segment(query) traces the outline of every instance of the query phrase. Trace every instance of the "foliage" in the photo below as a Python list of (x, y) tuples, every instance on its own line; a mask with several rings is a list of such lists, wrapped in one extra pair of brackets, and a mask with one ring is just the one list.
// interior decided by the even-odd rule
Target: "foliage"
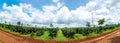
[(75, 38), (73, 36), (76, 32), (76, 30), (72, 28), (65, 28), (67, 29), (62, 29), (64, 35), (68, 38)]
[(76, 27), (72, 28), (73, 27), (69, 28), (53, 28), (41, 27), (37, 28), (39, 27), (32, 27), (24, 26), (14, 25), (10, 24), (0, 23), (0, 28), (2, 28), (4, 30), (8, 30), (12, 32), (19, 33), (19, 34), (28, 35), (29, 33), (29, 37), (35, 37), (33, 36), (39, 37), (39, 39), (43, 40), (47, 38), (53, 39), (56, 38), (56, 40), (60, 40), (65, 39), (73, 38), (73, 39), (77, 37), (80, 38), (84, 36), (91, 37), (92, 36), (96, 36), (96, 35), (104, 33), (109, 32), (115, 29), (115, 27), (119, 27), (120, 25), (120, 24), (107, 24), (104, 26), (100, 26), (88, 27), (90, 26), (86, 27), (78, 27), (74, 28)]
[(50, 34), (49, 33), (50, 39), (54, 39), (52, 38), (56, 37), (58, 29), (56, 28), (49, 28), (51, 29), (46, 29), (48, 30)]
[(53, 24), (50, 24), (50, 27), (53, 27)]
[(40, 36), (43, 35), (45, 30), (43, 29), (44, 30), (40, 29), (37, 29), (36, 34), (36, 36)]
[(89, 27), (90, 27), (90, 22), (86, 22), (86, 26)]
[(21, 23), (20, 20), (19, 22), (18, 20), (17, 25), (19, 25), (20, 27)]
[(104, 24), (105, 20), (105, 18), (101, 18), (103, 19), (98, 20), (98, 25), (100, 25)]
[(31, 37), (33, 38), (35, 34), (33, 33), (31, 33), (30, 36)]

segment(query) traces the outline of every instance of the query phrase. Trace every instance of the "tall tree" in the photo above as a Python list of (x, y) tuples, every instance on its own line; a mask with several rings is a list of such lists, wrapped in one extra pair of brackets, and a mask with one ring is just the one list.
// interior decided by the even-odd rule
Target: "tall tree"
[(90, 22), (86, 22), (86, 26), (89, 27), (90, 27)]
[(105, 18), (100, 19), (98, 21), (98, 25), (103, 25), (105, 21)]
[(53, 27), (53, 24), (50, 24), (50, 27)]
[(19, 22), (18, 20), (17, 25), (19, 25), (20, 27), (21, 23), (20, 20)]

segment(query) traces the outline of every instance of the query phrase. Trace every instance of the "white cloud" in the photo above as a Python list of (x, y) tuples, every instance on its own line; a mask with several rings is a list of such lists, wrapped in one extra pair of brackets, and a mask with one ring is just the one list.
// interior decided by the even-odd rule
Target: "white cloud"
[(59, 2), (59, 0), (51, 0), (55, 3)]
[(99, 14), (105, 14), (109, 13), (109, 10), (106, 8), (103, 8), (96, 10), (96, 13)]
[(119, 5), (119, 1), (110, 0), (104, 1), (106, 0), (93, 0), (88, 2), (85, 6), (81, 6), (77, 8), (74, 10), (69, 10), (67, 6), (64, 6), (61, 2), (60, 4), (59, 0), (54, 0), (52, 1), (58, 4), (56, 5), (46, 5), (42, 6), (42, 11), (36, 8), (35, 8), (30, 4), (20, 3), (20, 5), (15, 5), (9, 6), (8, 7), (6, 3), (3, 4), (3, 11), (0, 11), (0, 20), (1, 18), (3, 22), (6, 21), (13, 23), (17, 23), (15, 22), (20, 21), (27, 24), (27, 23), (29, 24), (43, 26), (50, 26), (48, 25), (52, 23), (57, 27), (72, 27), (85, 26), (85, 25), (87, 21), (91, 22), (92, 17), (92, 13), (94, 17), (93, 16), (94, 20), (94, 24), (98, 25), (97, 24), (98, 19), (102, 18), (106, 18), (106, 23), (118, 23), (120, 21), (119, 17), (120, 19), (119, 13), (120, 15)]
[(96, 6), (97, 2), (90, 1), (90, 2), (86, 4), (87, 9), (88, 8), (91, 8)]
[(30, 17), (27, 15), (29, 14), (27, 14), (22, 11), (22, 7), (16, 6), (17, 5), (7, 6), (8, 5), (4, 3), (3, 5), (3, 9), (6, 11), (1, 12), (2, 14), (0, 15), (6, 15), (3, 17), (9, 17), (7, 16), (11, 17), (6, 19), (8, 20), (12, 20), (10, 22), (16, 21), (20, 21), (18, 20), (26, 22), (30, 22)]
[(69, 20), (71, 15), (69, 9), (68, 8), (64, 6), (65, 7), (63, 7), (57, 12), (57, 16), (58, 22), (67, 23), (68, 23)]

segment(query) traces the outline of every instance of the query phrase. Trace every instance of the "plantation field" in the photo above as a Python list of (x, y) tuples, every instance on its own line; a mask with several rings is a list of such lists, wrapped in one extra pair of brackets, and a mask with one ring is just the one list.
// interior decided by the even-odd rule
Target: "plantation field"
[(49, 40), (62, 41), (77, 40), (83, 39), (91, 37), (100, 36), (98, 35), (104, 34), (110, 32), (114, 30), (116, 30), (116, 27), (118, 30), (118, 28), (120, 25), (120, 24), (114, 25), (116, 24), (112, 25), (101, 26), (91, 27), (85, 27), (71, 28), (42, 28), (32, 27), (20, 26), (16, 25), (4, 24), (0, 24), (0, 29), (3, 30), (7, 31), (14, 34), (18, 34), (25, 37), (32, 38), (40, 40)]
[[(16, 42), (16, 43), (20, 42), (21, 43), (26, 43), (24, 42), (28, 43), (32, 42), (30, 43), (77, 43), (81, 42), (85, 43), (83, 42), (87, 43), (91, 43), (95, 41), (95, 42), (99, 42), (96, 40), (99, 40), (104, 39), (103, 41), (106, 42), (104, 40), (108, 40), (108, 39), (113, 38), (117, 35), (115, 34), (118, 33), (118, 35), (120, 30), (119, 27), (120, 29), (120, 24), (109, 24), (103, 25), (105, 20), (104, 19), (100, 19), (98, 22), (98, 26), (90, 26), (90, 23), (88, 22), (86, 23), (86, 27), (67, 27), (61, 28), (55, 27), (54, 28), (52, 24), (50, 24), (50, 27), (40, 27), (24, 26), (20, 25), (20, 22), (18, 22), (18, 25), (7, 24), (5, 23), (0, 23), (0, 33), (1, 37), (0, 35), (1, 39), (0, 40), (2, 40), (4, 42), (6, 40), (8, 41), (6, 43), (9, 41), (11, 41), (11, 43)], [(105, 39), (103, 38), (103, 37), (107, 37), (109, 38)], [(10, 40), (8, 40), (6, 39), (10, 38)], [(110, 37), (107, 36), (112, 36)], [(115, 35), (112, 35), (113, 34)], [(13, 38), (14, 37), (16, 38)]]
[[(114, 31), (104, 35), (102, 35), (98, 37), (95, 37), (95, 38), (90, 38), (90, 39), (83, 39), (83, 41), (80, 41), (80, 40), (75, 40), (75, 41), (69, 40), (66, 42), (61, 39), (67, 39), (63, 36), (63, 34), (61, 34), (62, 32), (61, 30), (58, 30), (58, 33), (57, 34), (58, 34), (58, 36), (56, 36), (57, 39), (56, 40), (58, 40), (58, 41), (50, 41), (50, 40), (44, 40), (45, 38), (48, 37), (48, 35), (49, 34), (48, 31), (45, 31), (44, 34), (41, 36), (40, 37), (44, 37), (40, 39), (43, 39), (44, 41), (41, 41), (41, 40), (36, 40), (36, 39), (33, 39), (34, 37), (32, 37), (32, 39), (31, 38), (23, 37), (12, 33), (12, 34), (3, 30), (0, 30), (0, 40), (1, 40), (1, 43), (13, 43), (14, 41), (15, 43), (92, 43), (92, 42), (96, 42), (97, 43), (107, 42), (109, 43), (112, 42), (112, 43), (116, 43), (119, 42), (119, 40), (120, 40), (118, 36), (120, 36), (120, 29), (118, 29)], [(79, 38), (78, 36), (80, 36), (80, 38), (83, 37), (81, 34), (75, 34), (75, 36), (76, 38)], [(10, 38), (8, 39), (8, 38)], [(59, 34), (58, 33), (59, 33)], [(108, 37), (109, 36), (109, 37)], [(102, 40), (101, 40), (102, 39)], [(108, 39), (109, 39), (109, 40)]]

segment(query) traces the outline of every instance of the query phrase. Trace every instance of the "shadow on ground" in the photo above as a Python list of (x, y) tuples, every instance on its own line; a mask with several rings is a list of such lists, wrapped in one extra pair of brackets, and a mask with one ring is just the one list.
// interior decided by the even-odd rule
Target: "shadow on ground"
[(120, 43), (120, 36), (116, 36), (116, 37), (109, 39), (111, 43)]

